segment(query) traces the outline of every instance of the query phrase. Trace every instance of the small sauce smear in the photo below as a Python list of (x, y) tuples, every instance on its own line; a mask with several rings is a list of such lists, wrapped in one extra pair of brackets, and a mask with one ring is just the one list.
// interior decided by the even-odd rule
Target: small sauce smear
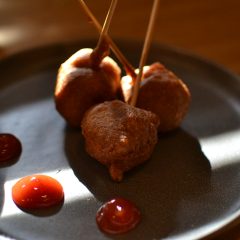
[(13, 186), (12, 191), (12, 197), (15, 204), (21, 208), (26, 209), (34, 209), (50, 207), (59, 203), (63, 200), (64, 194), (63, 189), (61, 185), (58, 181), (51, 177), (44, 175), (30, 175), (32, 176), (27, 176), (21, 179)]
[(19, 157), (21, 153), (22, 149), (22, 147), (21, 143), (18, 138), (17, 139), (14, 135), (7, 133), (1, 133), (0, 136), (0, 162), (4, 162), (13, 160)]
[(106, 233), (113, 234), (119, 234), (127, 232), (134, 228), (139, 222), (140, 220), (140, 212), (133, 203), (132, 203), (125, 199), (121, 198), (115, 198), (104, 204), (98, 211), (96, 217), (96, 221), (100, 229), (101, 230)]

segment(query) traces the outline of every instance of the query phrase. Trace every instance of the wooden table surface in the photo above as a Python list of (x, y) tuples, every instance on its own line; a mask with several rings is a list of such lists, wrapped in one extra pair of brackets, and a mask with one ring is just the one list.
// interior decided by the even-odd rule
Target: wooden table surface
[[(240, 75), (240, 0), (203, 0), (199, 1), (189, 0), (162, 0), (153, 40), (154, 42), (166, 44), (175, 47), (180, 48), (216, 62), (222, 65)], [(30, 48), (55, 43), (72, 41), (81, 39), (92, 38), (97, 39), (98, 35), (96, 31), (87, 21), (76, 0), (0, 0), (0, 58)], [(146, 0), (120, 0), (111, 27), (110, 34), (114, 40), (118, 39), (143, 40), (145, 34), (152, 1)], [(98, 19), (102, 22), (105, 16), (110, 0), (104, 0), (98, 1), (90, 0), (86, 1)], [(233, 240), (240, 239), (240, 225), (237, 225), (212, 238), (222, 240)]]
[[(185, 0), (162, 0), (153, 41), (176, 47), (181, 48), (217, 62), (240, 74), (240, 33), (239, 29), (240, 21), (240, 0), (203, 0), (199, 1)], [(77, 0), (11, 0), (0, 0), (0, 56), (24, 49), (44, 44), (88, 38), (97, 38), (98, 35), (93, 26), (87, 23), (86, 18), (80, 8)], [(120, 0), (111, 26), (110, 33), (113, 39), (132, 39), (143, 40), (151, 7), (152, 1), (148, 0)], [(97, 1), (91, 0), (86, 1), (101, 23), (104, 18), (110, 1), (106, 0)]]

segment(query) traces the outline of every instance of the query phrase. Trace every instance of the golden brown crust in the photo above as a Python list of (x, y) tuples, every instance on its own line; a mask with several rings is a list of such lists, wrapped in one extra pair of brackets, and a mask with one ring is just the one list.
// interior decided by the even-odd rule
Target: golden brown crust
[(154, 63), (144, 72), (143, 79), (139, 92), (138, 98), (136, 106), (153, 112), (159, 116), (161, 123), (159, 127), (159, 131), (164, 132), (172, 130), (176, 128), (180, 125), (188, 110), (190, 102), (191, 96), (189, 90), (182, 80), (177, 77), (174, 73), (166, 69), (162, 64), (158, 63)]
[(97, 105), (86, 112), (82, 122), (82, 133), (85, 138), (86, 150), (89, 154), (91, 156), (103, 164), (108, 166), (110, 174), (113, 180), (118, 181), (122, 181), (123, 173), (129, 170), (147, 160), (151, 155), (158, 138), (157, 135), (157, 128), (159, 124), (159, 120), (157, 116), (150, 112), (130, 106), (120, 101), (116, 100), (110, 102), (106, 102)]
[(61, 66), (58, 73), (55, 90), (55, 100), (56, 108), (59, 112), (71, 126), (80, 127), (81, 121), (85, 111), (94, 105), (101, 102), (118, 98), (122, 98), (120, 83), (120, 77), (121, 71), (115, 62), (109, 57), (104, 58), (97, 71), (91, 68), (91, 62), (90, 55), (93, 49), (81, 49), (72, 56), (65, 62)]

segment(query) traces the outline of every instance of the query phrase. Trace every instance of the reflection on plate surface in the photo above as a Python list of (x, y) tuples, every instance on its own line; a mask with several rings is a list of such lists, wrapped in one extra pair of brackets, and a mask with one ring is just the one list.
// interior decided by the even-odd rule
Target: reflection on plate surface
[[(238, 77), (210, 63), (175, 50), (160, 46), (153, 46), (148, 63), (159, 60), (186, 82), (192, 92), (192, 102), (190, 110), (181, 128), (169, 134), (159, 137), (159, 141), (151, 159), (144, 164), (129, 172), (122, 183), (111, 182), (106, 168), (89, 157), (84, 150), (84, 142), (79, 130), (69, 128), (55, 110), (53, 95), (56, 73), (60, 64), (78, 48), (93, 45), (92, 41), (62, 46), (52, 46), (27, 52), (8, 58), (0, 63), (1, 78), (0, 87), (0, 131), (13, 133), (21, 139), (23, 146), (21, 158), (13, 165), (0, 169), (0, 212), (1, 216), (0, 229), (4, 234), (21, 239), (49, 240), (83, 239), (199, 239), (221, 228), (240, 214), (240, 148), (240, 86)], [(44, 173), (55, 177), (62, 183), (65, 193), (65, 201), (59, 210), (44, 214), (24, 212), (18, 209), (11, 200), (11, 187), (19, 178), (36, 173)], [(106, 236), (98, 230), (95, 221), (96, 211), (102, 203), (117, 195), (132, 200), (141, 210), (143, 217), (141, 222), (135, 230), (120, 236)], [(137, 66), (140, 44), (123, 42), (119, 44), (131, 61)], [(7, 70), (11, 65), (11, 71)]]

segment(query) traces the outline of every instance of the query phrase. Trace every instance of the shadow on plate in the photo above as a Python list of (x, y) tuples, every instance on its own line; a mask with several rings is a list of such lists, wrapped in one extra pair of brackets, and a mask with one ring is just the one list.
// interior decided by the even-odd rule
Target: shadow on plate
[[(5, 199), (5, 195), (4, 184), (6, 177), (6, 176), (5, 172), (1, 172), (0, 175), (0, 187), (1, 199)], [(0, 215), (1, 215), (4, 203), (4, 200), (1, 200), (0, 203)]]
[[(78, 179), (86, 186), (98, 201), (105, 202), (110, 199), (117, 196), (124, 197), (134, 202), (140, 209), (142, 213), (142, 220), (139, 226), (133, 231), (125, 235), (111, 237), (117, 239), (141, 239), (164, 238), (179, 228), (178, 215), (179, 205), (185, 203), (187, 209), (188, 203), (191, 199), (198, 198), (208, 193), (210, 187), (211, 167), (209, 162), (202, 152), (198, 141), (186, 132), (180, 129), (169, 134), (159, 137), (159, 141), (150, 160), (125, 174), (124, 180), (120, 183), (116, 183), (111, 180), (106, 167), (89, 157), (84, 148), (84, 140), (80, 132), (67, 127), (65, 138), (65, 149), (69, 163)], [(191, 222), (191, 219), (186, 220)]]

